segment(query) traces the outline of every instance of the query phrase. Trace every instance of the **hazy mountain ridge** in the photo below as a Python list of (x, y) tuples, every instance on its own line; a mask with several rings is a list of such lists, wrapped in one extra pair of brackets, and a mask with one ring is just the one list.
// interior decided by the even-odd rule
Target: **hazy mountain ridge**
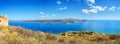
[(52, 19), (40, 20), (11, 20), (9, 21), (20, 22), (67, 22), (68, 23), (79, 22), (86, 21), (84, 20), (77, 19), (69, 18), (67, 19)]

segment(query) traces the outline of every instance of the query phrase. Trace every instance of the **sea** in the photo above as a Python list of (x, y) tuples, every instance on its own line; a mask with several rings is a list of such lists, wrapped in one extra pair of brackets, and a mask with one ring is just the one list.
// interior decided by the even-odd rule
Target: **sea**
[(40, 31), (48, 33), (59, 33), (71, 31), (89, 31), (101, 33), (110, 34), (120, 34), (120, 20), (89, 20), (87, 21), (81, 22), (67, 23), (60, 23), (46, 22), (9, 22), (9, 25), (14, 26), (19, 26), (25, 28), (29, 30), (38, 31)]

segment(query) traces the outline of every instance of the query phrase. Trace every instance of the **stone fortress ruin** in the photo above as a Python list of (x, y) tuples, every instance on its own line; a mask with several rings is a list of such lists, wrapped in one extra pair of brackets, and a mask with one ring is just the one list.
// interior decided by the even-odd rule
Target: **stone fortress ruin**
[(4, 16), (0, 16), (0, 27), (4, 27), (8, 26), (8, 16), (6, 15), (2, 15)]

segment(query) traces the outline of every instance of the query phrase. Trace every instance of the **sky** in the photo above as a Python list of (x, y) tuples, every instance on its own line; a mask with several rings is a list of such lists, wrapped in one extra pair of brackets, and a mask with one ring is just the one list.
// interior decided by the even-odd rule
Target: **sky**
[(70, 18), (79, 19), (94, 20), (120, 20), (120, 0), (0, 0), (0, 15), (6, 14), (9, 18), (9, 20), (36, 20), (51, 19), (63, 19)]

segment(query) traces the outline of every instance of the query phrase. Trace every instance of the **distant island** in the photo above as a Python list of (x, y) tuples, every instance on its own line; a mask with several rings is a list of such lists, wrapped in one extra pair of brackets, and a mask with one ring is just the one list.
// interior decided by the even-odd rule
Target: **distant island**
[(68, 23), (81, 22), (85, 21), (87, 20), (83, 20), (77, 19), (70, 18), (66, 19), (52, 19), (40, 20), (11, 20), (9, 21), (20, 22), (52, 22), (56, 23), (59, 22), (64, 23)]

